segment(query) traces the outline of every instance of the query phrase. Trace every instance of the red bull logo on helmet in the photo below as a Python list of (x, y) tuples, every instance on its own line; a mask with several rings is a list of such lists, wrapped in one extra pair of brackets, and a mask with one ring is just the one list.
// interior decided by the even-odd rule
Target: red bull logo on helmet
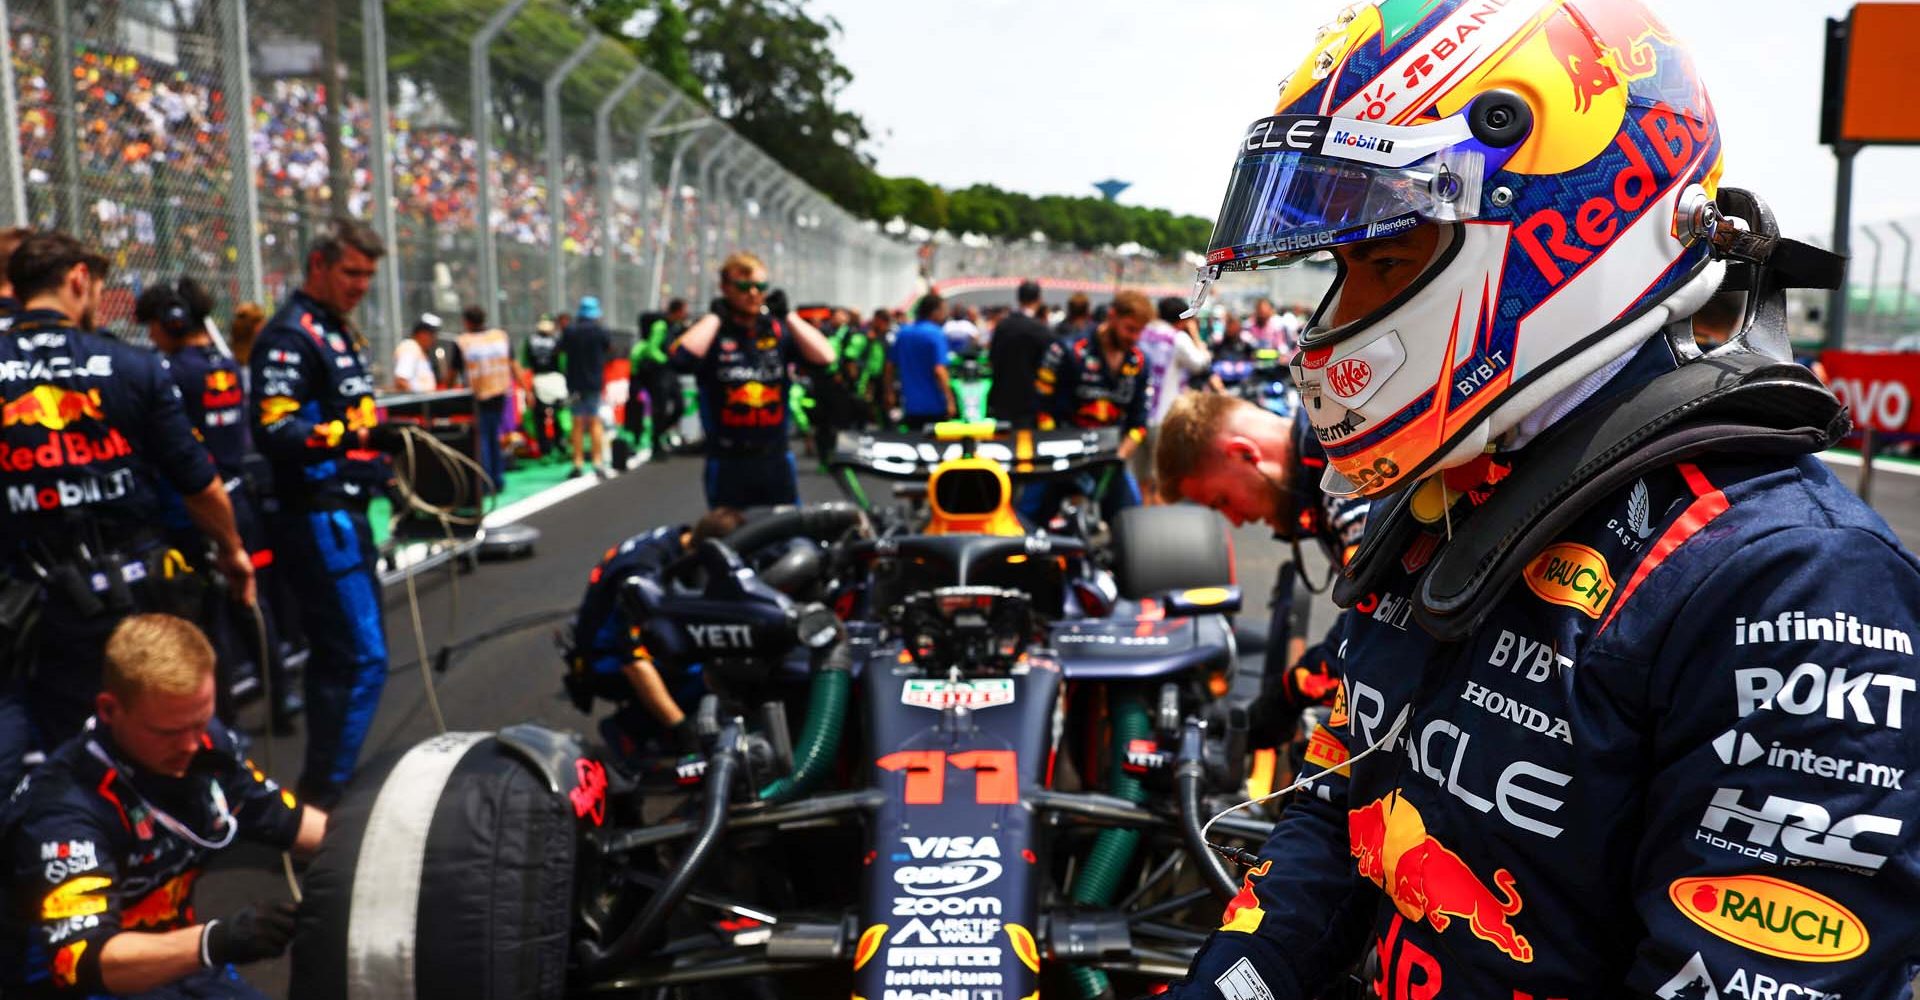
[(1659, 71), (1659, 56), (1653, 44), (1654, 40), (1670, 47), (1677, 44), (1676, 38), (1652, 13), (1635, 0), (1606, 0), (1567, 7), (1565, 16), (1550, 18), (1546, 28), (1548, 44), (1574, 84), (1577, 111), (1586, 112), (1598, 98), (1633, 81), (1649, 78)]
[(83, 419), (105, 420), (99, 389), (70, 390), (50, 385), (39, 385), (22, 395), (0, 405), (0, 427), (25, 426), (38, 426), (57, 431)]
[(1442, 933), (1460, 919), (1474, 936), (1495, 946), (1516, 962), (1529, 963), (1533, 961), (1533, 945), (1513, 927), (1512, 919), (1524, 906), (1511, 872), (1503, 867), (1494, 871), (1491, 889), (1457, 853), (1427, 832), (1419, 810), (1394, 793), (1349, 813), (1350, 852), (1359, 874), (1380, 886), (1392, 898), (1399, 913), (1413, 922), (1423, 920)]

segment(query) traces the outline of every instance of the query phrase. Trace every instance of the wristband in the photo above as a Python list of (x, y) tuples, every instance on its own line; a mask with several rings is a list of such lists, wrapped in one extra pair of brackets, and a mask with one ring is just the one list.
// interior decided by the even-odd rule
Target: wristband
[(199, 941), (199, 953), (200, 963), (203, 968), (213, 968), (213, 963), (209, 951), (209, 940), (212, 929), (220, 921), (217, 919), (211, 919), (204, 925)]

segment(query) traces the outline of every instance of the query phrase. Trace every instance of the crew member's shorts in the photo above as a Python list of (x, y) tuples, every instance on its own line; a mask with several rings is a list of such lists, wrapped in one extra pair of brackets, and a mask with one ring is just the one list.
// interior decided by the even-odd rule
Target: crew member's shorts
[(597, 418), (600, 412), (602, 395), (599, 390), (587, 391), (583, 390), (574, 394), (570, 406), (570, 411), (574, 416), (584, 418)]

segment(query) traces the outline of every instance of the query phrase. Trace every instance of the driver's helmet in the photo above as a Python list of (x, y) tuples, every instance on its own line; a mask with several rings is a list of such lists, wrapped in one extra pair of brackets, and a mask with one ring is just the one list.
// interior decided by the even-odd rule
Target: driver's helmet
[(1420, 278), (1384, 308), (1338, 328), (1327, 328), (1345, 273), (1335, 280), (1293, 359), (1294, 376), (1313, 427), (1332, 461), (1324, 485), (1333, 495), (1375, 495), (1475, 460), (1495, 441), (1570, 390), (1595, 386), (1658, 328), (1699, 308), (1724, 274), (1679, 219), (1715, 193), (1724, 167), (1715, 114), (1687, 50), (1638, 0), (1382, 0), (1350, 7), (1320, 33), (1302, 65), (1283, 83), (1275, 116), (1259, 119), (1242, 137), (1199, 291), (1221, 272), (1285, 264), (1340, 245), (1393, 237), (1427, 220), (1441, 224), (1440, 248)]

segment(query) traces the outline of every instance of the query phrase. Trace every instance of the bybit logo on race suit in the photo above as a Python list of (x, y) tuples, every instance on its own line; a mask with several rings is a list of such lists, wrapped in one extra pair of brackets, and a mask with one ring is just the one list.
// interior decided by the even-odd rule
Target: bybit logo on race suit
[(1437, 931), (1445, 932), (1455, 918), (1464, 919), (1475, 936), (1490, 943), (1517, 962), (1531, 963), (1533, 947), (1513, 926), (1512, 919), (1524, 906), (1510, 870), (1501, 867), (1492, 874), (1498, 897), (1459, 855), (1427, 832), (1421, 813), (1396, 792), (1349, 813), (1350, 852), (1359, 874), (1380, 886), (1394, 901), (1397, 910), (1410, 920), (1425, 920)]
[(82, 419), (105, 420), (99, 389), (70, 390), (50, 385), (39, 385), (22, 395), (0, 405), (0, 427), (25, 426), (39, 426), (58, 431)]

